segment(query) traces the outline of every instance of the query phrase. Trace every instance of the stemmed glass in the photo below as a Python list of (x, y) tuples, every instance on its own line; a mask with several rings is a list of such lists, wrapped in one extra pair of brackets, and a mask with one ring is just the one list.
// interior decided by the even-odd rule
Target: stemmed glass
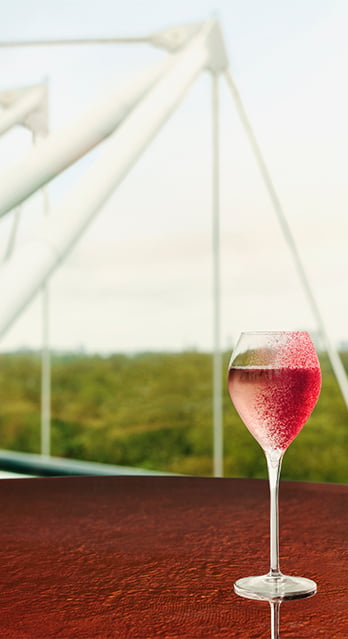
[(270, 572), (264, 575), (242, 578), (235, 582), (234, 589), (238, 595), (253, 599), (264, 599), (277, 601), (307, 597), (316, 593), (316, 583), (310, 579), (283, 575), (280, 570), (279, 561), (279, 539), (278, 494), (281, 465), (285, 451), (307, 421), (317, 401), (321, 386), (321, 374), (319, 361), (312, 341), (308, 333), (303, 331), (291, 332), (275, 332), (250, 332), (242, 333), (232, 354), (228, 374), (228, 386), (231, 399), (242, 420), (264, 451), (267, 463), (270, 492)]

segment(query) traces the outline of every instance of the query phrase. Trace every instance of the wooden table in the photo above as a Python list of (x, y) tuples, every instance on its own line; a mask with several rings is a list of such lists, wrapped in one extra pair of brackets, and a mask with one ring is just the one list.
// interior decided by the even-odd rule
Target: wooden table
[[(0, 639), (71, 639), (75, 638), (150, 639), (156, 638), (171, 639), (260, 639), (270, 637), (270, 608), (267, 602), (257, 602), (238, 598), (233, 591), (233, 582), (239, 577), (268, 571), (268, 485), (262, 480), (150, 477), (84, 477), (40, 479), (5, 479), (0, 482), (1, 523), (0, 534), (1, 562)], [(347, 486), (281, 481), (280, 497), (281, 565), (284, 572), (311, 577), (318, 582), (318, 594), (310, 599), (283, 603), (281, 607), (280, 639), (348, 639), (348, 490)]]

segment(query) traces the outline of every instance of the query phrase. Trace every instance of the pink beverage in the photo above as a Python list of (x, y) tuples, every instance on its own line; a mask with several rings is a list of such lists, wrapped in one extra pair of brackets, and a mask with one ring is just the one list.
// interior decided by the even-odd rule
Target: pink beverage
[(278, 366), (267, 365), (263, 367), (251, 366), (232, 366), (229, 371), (228, 380), (228, 386), (230, 395), (235, 407), (243, 421), (251, 433), (265, 451), (276, 450), (285, 451), (304, 425), (311, 413), (317, 401), (321, 386), (321, 375), (319, 363), (314, 350), (314, 357), (309, 358), (308, 364), (301, 358), (300, 365), (290, 362), (283, 366), (279, 362)]

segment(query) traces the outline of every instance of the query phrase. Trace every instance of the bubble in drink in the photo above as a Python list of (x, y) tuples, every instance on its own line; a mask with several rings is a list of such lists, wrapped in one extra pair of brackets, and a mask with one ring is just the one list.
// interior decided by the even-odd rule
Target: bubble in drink
[(272, 366), (260, 367), (231, 367), (229, 371), (228, 384), (229, 392), (234, 405), (243, 421), (251, 433), (264, 450), (286, 450), (290, 444), (302, 428), (311, 414), (319, 396), (321, 385), (321, 375), (319, 364), (312, 366), (288, 366), (272, 368)]

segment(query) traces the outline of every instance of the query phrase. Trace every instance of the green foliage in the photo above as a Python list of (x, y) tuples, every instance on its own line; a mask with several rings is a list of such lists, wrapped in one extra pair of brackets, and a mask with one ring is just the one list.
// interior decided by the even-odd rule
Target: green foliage
[[(52, 413), (51, 436), (52, 455), (181, 473), (204, 475), (212, 475), (212, 361), (211, 354), (194, 352), (180, 353), (147, 353), (131, 356), (116, 354), (108, 356), (54, 355), (52, 361)], [(282, 478), (322, 481), (348, 482), (348, 414), (326, 355), (322, 355), (323, 387), (319, 401), (306, 426), (289, 448), (284, 458)], [(30, 353), (0, 355), (0, 447), (23, 451), (39, 452), (40, 447), (40, 385), (41, 371), (40, 356)], [(230, 476), (249, 477), (267, 477), (266, 465), (263, 453), (236, 413), (224, 384), (223, 404), (224, 426), (225, 474)], [(342, 359), (346, 368), (348, 364), (348, 353), (342, 353)], [(225, 354), (223, 367), (226, 372), (229, 354)]]

